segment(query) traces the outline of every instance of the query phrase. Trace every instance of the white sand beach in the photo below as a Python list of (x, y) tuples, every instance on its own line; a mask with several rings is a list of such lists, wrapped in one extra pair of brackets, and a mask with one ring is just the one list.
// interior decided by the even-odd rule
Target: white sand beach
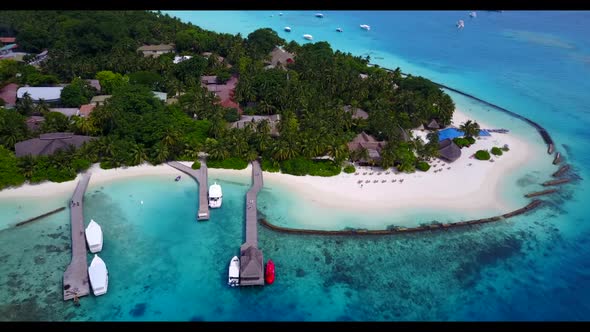
[[(507, 209), (511, 206), (499, 195), (499, 185), (503, 176), (527, 161), (531, 153), (527, 143), (511, 134), (499, 134), (493, 133), (491, 137), (482, 137), (471, 147), (462, 149), (462, 156), (452, 164), (437, 159), (431, 163), (433, 168), (426, 172), (417, 171), (411, 174), (399, 173), (392, 169), (386, 171), (376, 168), (363, 167), (356, 170), (359, 175), (342, 173), (334, 177), (294, 176), (285, 174), (264, 172), (264, 182), (266, 187), (279, 185), (300, 195), (305, 200), (309, 200), (323, 206), (353, 211), (374, 210), (392, 210), (396, 208), (441, 208), (463, 210), (494, 209)], [(183, 173), (167, 165), (152, 166), (147, 164), (133, 167), (104, 170), (96, 164), (89, 170), (92, 174), (90, 185), (104, 183), (123, 178), (156, 175), (176, 176)], [(63, 183), (53, 183), (49, 182), (33, 185), (27, 184), (20, 187), (7, 189), (0, 191), (0, 198), (41, 197), (72, 194), (80, 176), (76, 180)], [(209, 177), (238, 179), (250, 182), (251, 166), (243, 170), (209, 169)], [(499, 157), (492, 156), (494, 162), (480, 161), (469, 157), (479, 150), (503, 145), (508, 144), (511, 150)], [(469, 118), (463, 113), (456, 110), (452, 122), (457, 126)], [(425, 137), (427, 131), (414, 133)], [(490, 128), (484, 123), (480, 123), (480, 128)], [(182, 162), (189, 166), (193, 162)]]

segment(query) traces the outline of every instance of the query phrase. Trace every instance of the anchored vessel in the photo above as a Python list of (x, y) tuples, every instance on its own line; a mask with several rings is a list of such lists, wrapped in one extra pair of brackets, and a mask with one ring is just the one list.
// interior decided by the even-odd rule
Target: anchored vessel
[(368, 31), (369, 29), (370, 31), (370, 26), (365, 24), (362, 24), (361, 26), (360, 24), (360, 28)]
[(88, 269), (89, 279), (90, 277), (90, 283), (92, 287), (94, 295), (97, 296), (105, 294), (107, 292), (108, 284), (108, 271), (104, 262), (96, 253)]
[(269, 259), (266, 265), (265, 274), (265, 280), (267, 284), (271, 284), (274, 282), (275, 278), (275, 268), (274, 263), (273, 261)]
[(103, 235), (102, 231), (101, 226), (92, 219), (91, 220), (85, 231), (85, 234), (88, 246), (91, 253), (97, 253), (102, 250), (103, 242)]
[(238, 257), (234, 256), (230, 262), (229, 267), (228, 285), (232, 287), (240, 286), (239, 285), (239, 279), (240, 265), (240, 261)]
[(313, 36), (309, 34), (304, 34), (303, 37), (304, 38), (308, 40), (312, 40), (313, 38)]
[(212, 208), (220, 208), (222, 204), (222, 190), (220, 185), (216, 183), (215, 183), (209, 187), (208, 197), (209, 201), (209, 207)]
[(287, 32), (291, 32), (291, 28), (287, 26), (288, 27), (286, 27), (283, 29)]

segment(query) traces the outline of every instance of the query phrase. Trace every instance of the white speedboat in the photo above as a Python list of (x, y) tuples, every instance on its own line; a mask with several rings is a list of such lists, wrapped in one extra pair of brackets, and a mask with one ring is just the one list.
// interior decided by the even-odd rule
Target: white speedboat
[(339, 32), (343, 32), (343, 29), (341, 28), (337, 28), (336, 31)]
[(370, 31), (370, 26), (365, 24), (361, 24), (363, 25), (360, 25), (360, 29), (361, 28), (368, 31), (369, 29)]
[(95, 296), (103, 295), (107, 292), (108, 284), (108, 271), (104, 262), (96, 253), (88, 269), (88, 272), (93, 292)]
[(321, 13), (316, 13), (315, 16), (319, 18), (323, 18), (325, 16)]
[(287, 32), (291, 32), (291, 28), (287, 26), (288, 27), (286, 27), (283, 29)]
[(279, 16), (283, 16), (283, 13), (279, 13)]
[(212, 208), (220, 208), (222, 204), (222, 190), (220, 185), (216, 183), (215, 183), (209, 187), (209, 193), (208, 191), (209, 201), (209, 207)]
[(457, 23), (457, 28), (459, 29), (463, 29), (464, 27), (464, 22), (463, 20), (459, 20)]
[(304, 33), (303, 38), (309, 40), (313, 40), (313, 36), (309, 34), (305, 34)]
[(85, 235), (88, 246), (91, 253), (96, 253), (102, 251), (103, 241), (103, 235), (102, 230), (100, 225), (96, 223), (92, 218), (90, 222), (85, 231)]
[(230, 262), (229, 267), (228, 285), (232, 287), (240, 286), (239, 285), (239, 279), (240, 265), (240, 261), (238, 257), (234, 256)]
[(469, 16), (473, 18), (476, 18), (477, 16), (476, 12), (474, 11), (473, 11), (469, 13)]

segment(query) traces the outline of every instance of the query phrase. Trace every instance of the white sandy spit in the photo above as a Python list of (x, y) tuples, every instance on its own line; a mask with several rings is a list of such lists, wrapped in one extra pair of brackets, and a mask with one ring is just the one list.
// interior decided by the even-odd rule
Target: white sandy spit
[[(418, 171), (410, 174), (398, 173), (391, 169), (387, 175), (384, 170), (364, 168), (357, 169), (358, 175), (342, 173), (334, 177), (295, 176), (277, 173), (264, 172), (264, 186), (269, 187), (280, 185), (300, 195), (302, 199), (312, 201), (323, 206), (353, 211), (380, 210), (392, 210), (396, 208), (439, 208), (463, 210), (495, 209), (504, 210), (512, 206), (501, 198), (499, 185), (503, 177), (527, 161), (531, 154), (528, 144), (510, 133), (504, 134), (492, 133), (492, 137), (480, 138), (472, 147), (462, 149), (462, 156), (453, 163), (436, 160), (430, 163), (434, 166), (427, 172)], [(165, 164), (156, 166), (145, 164), (140, 166), (103, 170), (96, 164), (88, 171), (92, 173), (90, 186), (129, 177), (160, 175), (176, 176), (182, 173)], [(53, 183), (49, 182), (33, 185), (26, 185), (0, 191), (0, 198), (43, 197), (73, 193), (79, 177), (75, 180), (63, 183)], [(214, 178), (250, 181), (251, 166), (244, 170), (209, 169), (209, 179)], [(500, 157), (491, 156), (494, 162), (480, 161), (470, 157), (478, 150), (487, 149), (508, 144), (511, 150)], [(466, 115), (456, 110), (452, 122), (457, 126), (467, 120)], [(415, 132), (415, 134), (425, 136), (427, 132)], [(480, 123), (481, 128), (488, 128), (485, 123)], [(434, 173), (435, 168), (443, 171)], [(192, 162), (182, 162), (190, 166)], [(362, 186), (357, 181), (363, 180)]]

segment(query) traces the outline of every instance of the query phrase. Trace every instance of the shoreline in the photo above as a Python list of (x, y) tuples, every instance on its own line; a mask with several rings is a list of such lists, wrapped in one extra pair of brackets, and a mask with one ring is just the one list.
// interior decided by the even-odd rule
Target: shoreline
[[(401, 173), (389, 170), (389, 175), (375, 167), (373, 171), (367, 167), (357, 168), (358, 175), (342, 173), (334, 177), (296, 176), (287, 174), (263, 172), (266, 188), (281, 187), (298, 196), (298, 202), (304, 205), (313, 202), (322, 208), (343, 210), (362, 214), (369, 209), (373, 212), (386, 212), (409, 208), (425, 208), (475, 212), (479, 210), (508, 211), (514, 209), (516, 204), (501, 196), (501, 183), (503, 178), (532, 157), (528, 143), (510, 134), (499, 134), (493, 133), (491, 137), (480, 138), (472, 147), (462, 149), (462, 156), (457, 160), (450, 164), (437, 159), (429, 163), (434, 166), (427, 172)], [(138, 166), (105, 170), (99, 168), (99, 164), (95, 164), (87, 171), (92, 173), (89, 187), (123, 179), (146, 176), (166, 176), (175, 177), (183, 173), (165, 164), (154, 166), (145, 163)], [(72, 194), (81, 174), (73, 181), (58, 183), (46, 182), (34, 185), (26, 184), (20, 187), (0, 191), (0, 198), (39, 198), (62, 195), (66, 197)], [(251, 164), (243, 170), (218, 169), (209, 168), (209, 178), (250, 183)], [(480, 149), (489, 149), (493, 146), (502, 146), (507, 143), (511, 150), (499, 157), (493, 156), (494, 162), (476, 160), (469, 157)], [(454, 113), (452, 123), (456, 126), (471, 118), (457, 108)], [(427, 131), (415, 132), (416, 136), (425, 136)], [(184, 165), (191, 166), (192, 162), (183, 161)], [(487, 127), (485, 123), (478, 122), (482, 128)], [(434, 174), (434, 169), (442, 170)]]

